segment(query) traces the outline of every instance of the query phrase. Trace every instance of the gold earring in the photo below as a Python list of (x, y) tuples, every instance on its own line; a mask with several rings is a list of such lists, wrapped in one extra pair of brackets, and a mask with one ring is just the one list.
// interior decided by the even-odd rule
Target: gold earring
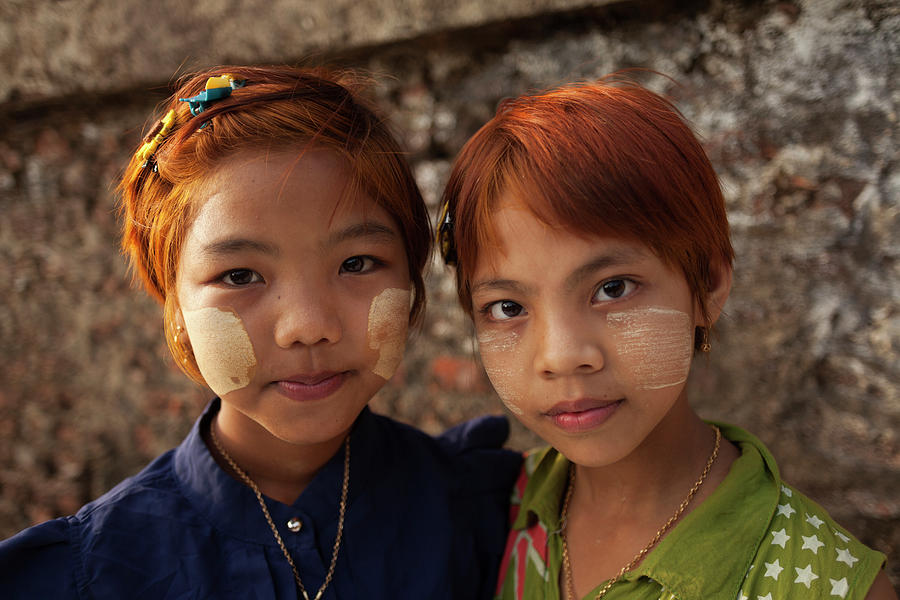
[(179, 344), (179, 338), (182, 332), (183, 332), (183, 328), (180, 324), (175, 326), (175, 332), (173, 336), (173, 340), (175, 344)]
[(709, 342), (709, 330), (705, 327), (701, 327), (700, 329), (702, 333), (702, 339), (700, 344), (699, 349), (702, 353), (709, 353), (711, 349), (711, 346)]

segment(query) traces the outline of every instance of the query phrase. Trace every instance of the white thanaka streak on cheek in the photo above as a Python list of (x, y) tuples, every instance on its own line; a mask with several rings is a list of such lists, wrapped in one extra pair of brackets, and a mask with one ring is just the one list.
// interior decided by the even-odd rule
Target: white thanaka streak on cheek
[(372, 372), (388, 381), (401, 363), (405, 348), (412, 297), (411, 289), (387, 288), (372, 299), (368, 316), (367, 336), (369, 348), (378, 351), (378, 358)]
[(490, 352), (508, 352), (513, 350), (517, 347), (519, 340), (519, 335), (515, 332), (501, 332), (483, 331), (478, 333), (476, 338), (480, 348), (486, 349)]
[(525, 412), (518, 406), (518, 395), (515, 391), (515, 382), (522, 379), (510, 368), (503, 365), (511, 358), (508, 354), (516, 351), (518, 347), (519, 337), (516, 332), (479, 332), (477, 338), (479, 349), (486, 372), (493, 386), (504, 405), (515, 415), (521, 416)]
[(199, 370), (210, 389), (221, 397), (230, 392), (246, 387), (251, 382), (256, 369), (257, 361), (250, 338), (239, 316), (233, 310), (208, 307), (202, 309), (183, 311), (185, 325)]
[(679, 385), (686, 381), (690, 369), (693, 345), (693, 325), (689, 315), (681, 311), (657, 307), (648, 307), (607, 314), (607, 322), (616, 345), (617, 357), (624, 368), (623, 377), (629, 377), (638, 389), (653, 390)]

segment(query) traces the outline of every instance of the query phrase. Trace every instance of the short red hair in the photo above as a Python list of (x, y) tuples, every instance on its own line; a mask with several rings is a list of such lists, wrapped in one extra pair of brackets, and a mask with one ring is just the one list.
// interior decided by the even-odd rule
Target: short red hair
[(567, 85), (547, 92), (504, 101), (496, 113), (463, 147), (454, 165), (442, 199), (451, 220), (452, 251), (456, 253), (458, 293), (463, 308), (471, 315), (470, 278), (482, 249), (495, 241), (490, 219), (501, 194), (512, 191), (542, 222), (563, 227), (577, 235), (606, 235), (634, 239), (648, 246), (663, 262), (682, 271), (696, 302), (706, 316), (706, 296), (712, 285), (711, 265), (733, 263), (733, 253), (722, 192), (716, 175), (705, 152), (683, 117), (670, 101), (632, 81), (608, 77), (596, 82)]
[[(132, 157), (119, 186), (123, 226), (122, 245), (137, 278), (141, 279), (149, 293), (165, 305), (167, 342), (180, 367), (195, 380), (203, 382), (190, 349), (177, 341), (172, 318), (178, 306), (174, 295), (177, 264), (185, 235), (199, 207), (196, 199), (207, 175), (224, 159), (246, 149), (257, 148), (263, 151), (296, 148), (299, 155), (310, 146), (334, 151), (347, 160), (353, 172), (349, 198), (355, 190), (363, 190), (396, 221), (404, 241), (415, 298), (409, 322), (417, 323), (425, 306), (423, 272), (430, 254), (432, 236), (428, 213), (405, 156), (389, 128), (364, 97), (371, 81), (357, 73), (319, 68), (222, 66), (183, 77), (174, 94), (164, 103), (161, 113), (175, 110), (175, 121), (170, 134), (161, 142), (148, 164), (138, 152)], [(208, 78), (228, 74), (247, 83), (193, 117), (187, 103), (178, 100), (203, 92)]]

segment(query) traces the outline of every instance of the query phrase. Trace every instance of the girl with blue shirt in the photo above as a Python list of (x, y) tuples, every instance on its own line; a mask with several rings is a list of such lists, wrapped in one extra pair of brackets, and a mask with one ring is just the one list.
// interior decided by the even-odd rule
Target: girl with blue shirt
[(181, 370), (217, 395), (180, 445), (75, 514), (40, 524), (0, 543), (0, 588), (6, 598), (384, 598), (489, 598), (503, 550), (508, 494), (521, 462), (515, 454), (499, 449), (508, 431), (505, 421), (491, 417), (467, 423), (436, 439), (370, 411), (366, 404), (393, 374), (401, 360), (409, 326), (418, 322), (424, 306), (423, 269), (429, 257), (431, 233), (425, 205), (395, 139), (364, 99), (365, 81), (353, 73), (283, 67), (225, 67), (187, 76), (131, 160), (121, 181), (122, 245), (138, 278), (163, 306), (166, 340)]
[(896, 598), (883, 568), (885, 556), (864, 546), (831, 519), (823, 509), (782, 481), (773, 458), (758, 439), (737, 427), (704, 422), (690, 406), (685, 385), (693, 356), (710, 351), (709, 331), (721, 313), (731, 287), (733, 254), (721, 188), (704, 150), (674, 107), (665, 99), (636, 84), (611, 78), (506, 101), (460, 152), (446, 187), (440, 237), (445, 258), (456, 266), (460, 302), (474, 320), (482, 361), (501, 399), (520, 421), (551, 445), (528, 456), (513, 494), (512, 527), (496, 593), (502, 599), (776, 600), (810, 598)]

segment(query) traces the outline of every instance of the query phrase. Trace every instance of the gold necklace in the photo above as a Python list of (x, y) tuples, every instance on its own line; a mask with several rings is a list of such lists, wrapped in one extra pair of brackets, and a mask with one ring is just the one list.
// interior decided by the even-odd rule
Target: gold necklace
[[(719, 452), (721, 437), (721, 433), (718, 427), (714, 426), (715, 434), (715, 445), (703, 471), (675, 512), (657, 532), (651, 541), (635, 555), (633, 559), (621, 569), (615, 577), (608, 581), (606, 585), (596, 595), (595, 600), (600, 600), (623, 575), (629, 571), (644, 558), (649, 551), (654, 547), (678, 519), (706, 479)], [(575, 465), (571, 462), (569, 470), (568, 488), (566, 492), (561, 514), (561, 518), (564, 523), (562, 533), (562, 549), (563, 567), (567, 590), (567, 597), (571, 600), (577, 600), (574, 584), (574, 579), (568, 551), (567, 534), (568, 525), (567, 520), (569, 504), (573, 493), (575, 481)]]
[[(268, 510), (260, 490), (253, 480), (242, 470), (221, 445), (211, 424), (209, 429), (211, 439), (219, 454), (223, 457), (230, 467), (246, 485), (250, 487), (255, 494), (264, 515), (280, 548), (291, 567), (296, 584), (305, 600), (310, 600), (302, 582), (296, 566)], [(336, 536), (331, 561), (324, 581), (313, 600), (320, 600), (323, 594), (333, 577), (343, 530), (349, 484), (350, 448), (350, 437), (348, 433), (344, 443), (344, 464), (343, 479), (339, 509), (339, 517)]]

